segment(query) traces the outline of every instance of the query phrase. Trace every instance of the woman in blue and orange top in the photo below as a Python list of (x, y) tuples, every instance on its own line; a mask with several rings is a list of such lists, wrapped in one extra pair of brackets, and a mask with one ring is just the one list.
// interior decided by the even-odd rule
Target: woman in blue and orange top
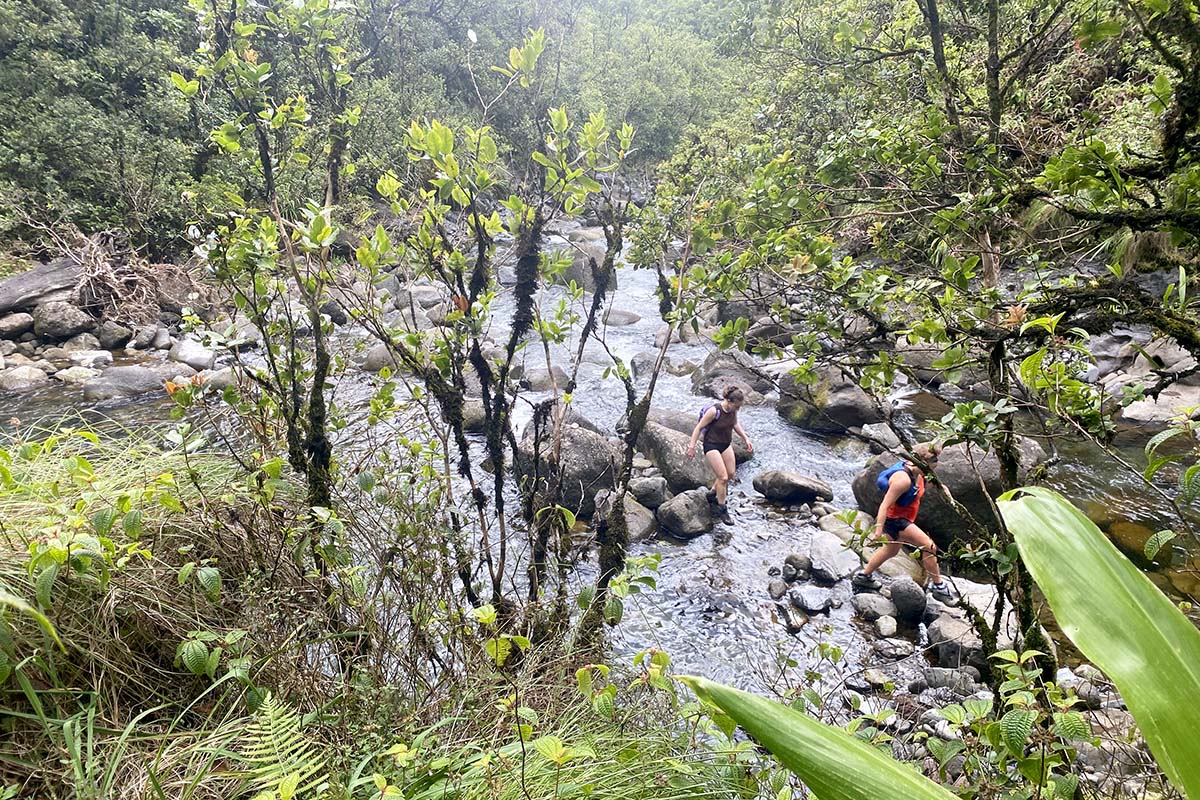
[[(887, 488), (876, 518), (876, 537), (882, 544), (871, 557), (865, 567), (853, 576), (852, 583), (857, 587), (876, 590), (883, 586), (873, 574), (883, 563), (901, 552), (903, 545), (910, 545), (919, 549), (922, 555), (922, 564), (932, 580), (930, 590), (936, 598), (949, 601), (953, 599), (952, 592), (941, 576), (936, 554), (936, 544), (915, 522), (926, 486), (925, 476), (920, 467), (912, 461), (902, 461), (885, 470), (881, 478), (881, 487), (885, 476)], [(933, 470), (940, 456), (941, 447), (934, 443), (923, 443), (915, 446), (912, 453)]]

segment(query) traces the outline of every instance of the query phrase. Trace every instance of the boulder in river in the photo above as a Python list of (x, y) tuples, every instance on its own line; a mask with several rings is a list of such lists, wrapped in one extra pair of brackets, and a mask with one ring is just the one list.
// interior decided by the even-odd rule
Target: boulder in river
[(126, 327), (112, 320), (105, 320), (97, 327), (95, 334), (101, 348), (108, 350), (114, 350), (125, 346), (133, 337), (133, 331)]
[(833, 598), (829, 589), (809, 584), (807, 585), (799, 585), (791, 589), (789, 596), (790, 601), (793, 605), (809, 614), (827, 613), (833, 605)]
[(36, 265), (31, 269), (0, 281), (0, 313), (29, 308), (49, 299), (58, 299), (74, 288), (78, 281), (80, 273), (80, 265), (70, 258), (62, 258), (49, 263)]
[(183, 363), (196, 370), (212, 369), (217, 355), (201, 342), (193, 338), (186, 336), (176, 341), (170, 350), (168, 356), (171, 360)]
[[(641, 543), (653, 537), (657, 531), (657, 524), (655, 513), (641, 504), (631, 493), (627, 492), (624, 499), (624, 515), (630, 543)], [(611, 508), (615, 496), (613, 490), (605, 489), (597, 493), (595, 500), (595, 517), (606, 516), (611, 512)]]
[(38, 306), (33, 313), (35, 334), (42, 338), (56, 340), (66, 340), (80, 333), (86, 332), (94, 329), (96, 325), (95, 319), (75, 306), (63, 301), (51, 301)]
[(639, 439), (639, 446), (647, 456), (661, 471), (671, 490), (678, 493), (708, 485), (714, 481), (713, 473), (704, 460), (699, 445), (694, 456), (689, 459), (686, 454), (690, 437), (686, 435), (648, 420)]
[(833, 499), (832, 489), (827, 483), (819, 479), (794, 472), (775, 470), (770, 470), (756, 475), (753, 480), (754, 489), (772, 502), (788, 505), (818, 501), (829, 501)]
[(15, 339), (23, 334), (32, 330), (34, 323), (33, 315), (23, 312), (7, 314), (6, 316), (0, 318), (0, 338), (5, 339)]
[(854, 595), (852, 599), (852, 604), (858, 615), (868, 622), (887, 616), (895, 617), (897, 610), (890, 600), (878, 594), (867, 592), (861, 592)]
[(99, 376), (85, 383), (83, 389), (84, 400), (90, 402), (99, 402), (116, 399), (127, 399), (154, 392), (162, 391), (165, 381), (178, 377), (190, 377), (196, 371), (184, 364), (170, 363), (153, 364), (110, 367)]
[(909, 577), (895, 579), (890, 585), (891, 602), (895, 606), (896, 618), (914, 626), (923, 620), (928, 600), (924, 589)]
[(881, 422), (884, 416), (879, 406), (858, 384), (833, 367), (819, 369), (817, 381), (811, 384), (798, 383), (789, 372), (779, 382), (780, 398), (777, 409), (786, 419), (804, 429), (824, 433), (842, 433), (851, 428)]
[(629, 483), (629, 490), (641, 504), (652, 510), (656, 509), (668, 500), (669, 489), (666, 479), (660, 476), (649, 476), (631, 479)]
[(0, 392), (22, 392), (36, 388), (49, 382), (49, 378), (46, 372), (36, 366), (24, 365), (7, 368), (0, 372)]
[(579, 516), (590, 517), (595, 510), (594, 497), (599, 490), (613, 487), (615, 473), (620, 454), (618, 448), (601, 435), (579, 425), (567, 424), (563, 427), (559, 456), (555, 458), (552, 431), (544, 431), (537, 452), (537, 463), (535, 468), (535, 445), (534, 426), (530, 425), (518, 446), (517, 470), (518, 482), (523, 491), (545, 491), (547, 487), (546, 479), (552, 469), (558, 469), (561, 494), (558, 503)]
[(740, 351), (715, 351), (707, 356), (701, 367), (692, 374), (693, 391), (697, 394), (715, 398), (722, 398), (727, 387), (736, 386), (746, 392), (748, 401), (754, 394), (761, 395), (774, 389), (774, 381), (764, 373), (752, 357)]
[(54, 373), (53, 378), (67, 385), (81, 385), (101, 374), (100, 370), (83, 366), (73, 366)]
[(660, 525), (672, 535), (683, 538), (694, 538), (712, 529), (713, 521), (706, 489), (692, 489), (678, 494), (658, 508), (657, 515)]
[(70, 352), (69, 359), (71, 364), (77, 366), (94, 369), (106, 366), (113, 362), (113, 357), (110, 351), (102, 350), (79, 350)]
[(611, 327), (621, 327), (635, 324), (641, 320), (641, 316), (634, 312), (616, 308), (609, 308), (604, 314), (604, 323)]
[(844, 546), (842, 540), (835, 535), (824, 531), (813, 532), (809, 553), (812, 562), (811, 571), (813, 578), (823, 583), (831, 584), (850, 576), (860, 565), (859, 557), (855, 553)]
[[(686, 443), (692, 432), (698, 420), (701, 410), (710, 405), (712, 401), (701, 401), (696, 405), (695, 410), (670, 410), (659, 408), (651, 408), (647, 416), (648, 421), (653, 422), (677, 432), (684, 434), (685, 438), (684, 450), (686, 450)], [(752, 454), (747, 448), (743, 440), (735, 433), (733, 437), (733, 446), (736, 464), (740, 464), (752, 459)], [(705, 483), (711, 483), (712, 477), (705, 479)]]

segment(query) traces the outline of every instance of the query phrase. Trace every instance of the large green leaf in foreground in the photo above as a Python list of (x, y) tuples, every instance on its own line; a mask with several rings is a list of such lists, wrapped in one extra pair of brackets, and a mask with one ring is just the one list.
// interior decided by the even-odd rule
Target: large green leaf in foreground
[(998, 503), (1006, 525), (1014, 536), (1025, 564), (1045, 595), (1063, 631), (1083, 653), (1114, 681), (1161, 768), (1191, 800), (1200, 800), (1200, 737), (1197, 730), (1196, 702), (1200, 695), (1200, 631), (1079, 511), (1057, 493), (1033, 487), (1005, 494)]
[(697, 677), (683, 676), (679, 678), (702, 698), (716, 705), (801, 778), (807, 787), (822, 800), (957, 800), (956, 796), (873, 746), (841, 729), (825, 725), (798, 711), (773, 701)]

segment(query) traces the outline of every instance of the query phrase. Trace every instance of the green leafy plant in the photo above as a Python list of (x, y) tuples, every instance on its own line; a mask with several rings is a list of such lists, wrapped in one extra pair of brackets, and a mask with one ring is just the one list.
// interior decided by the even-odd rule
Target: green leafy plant
[(1156, 759), (1170, 780), (1190, 798), (1200, 798), (1200, 742), (1195, 735), (1195, 721), (1189, 699), (1200, 696), (1200, 632), (1088, 519), (1061, 496), (1046, 489), (1028, 488), (1004, 494), (998, 505), (1034, 578), (1042, 589), (1064, 633), (1115, 682)]

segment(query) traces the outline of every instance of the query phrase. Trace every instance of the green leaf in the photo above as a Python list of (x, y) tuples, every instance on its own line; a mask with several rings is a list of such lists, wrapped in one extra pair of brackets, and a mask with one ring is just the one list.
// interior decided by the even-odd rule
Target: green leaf
[(1033, 710), (1014, 709), (1007, 712), (1000, 720), (1000, 725), (1005, 743), (1013, 755), (1019, 756), (1023, 754), (1037, 716), (1037, 712)]
[(45, 615), (20, 597), (0, 587), (0, 606), (6, 607), (34, 619), (60, 648), (65, 652), (65, 646), (59, 637), (53, 625)]
[(35, 583), (35, 592), (38, 604), (42, 609), (50, 609), (52, 605), (52, 588), (58, 576), (60, 568), (58, 563), (52, 562), (38, 573)]
[(1053, 714), (1054, 724), (1053, 729), (1056, 735), (1069, 741), (1085, 740), (1091, 736), (1091, 730), (1083, 715), (1077, 712), (1065, 712)]
[(173, 72), (170, 75), (172, 82), (175, 86), (185, 97), (190, 98), (197, 94), (199, 87), (199, 83), (195, 80), (189, 80), (179, 73)]
[(840, 729), (827, 726), (796, 710), (767, 699), (697, 677), (683, 676), (679, 679), (703, 698), (728, 714), (760, 744), (764, 746), (799, 776), (807, 787), (822, 800), (955, 800), (955, 795), (921, 775), (907, 765), (898, 762), (870, 744)]
[(179, 654), (180, 661), (189, 671), (198, 676), (206, 675), (208, 668), (208, 650), (204, 643), (196, 639), (187, 639), (180, 645)]
[(1200, 738), (1195, 735), (1194, 698), (1200, 697), (1200, 631), (1090, 521), (1061, 496), (1043, 488), (1026, 488), (1002, 495), (999, 504), (1005, 523), (1017, 541), (1023, 560), (1045, 595), (1063, 631), (1083, 654), (1114, 681), (1160, 767), (1180, 790), (1194, 800), (1200, 799)]
[(221, 589), (221, 579), (219, 570), (215, 567), (208, 566), (199, 568), (196, 572), (196, 578), (209, 600), (215, 602), (219, 600)]
[(1153, 561), (1163, 546), (1175, 538), (1177, 534), (1173, 530), (1165, 529), (1154, 533), (1146, 542), (1144, 546), (1144, 554), (1148, 560)]

